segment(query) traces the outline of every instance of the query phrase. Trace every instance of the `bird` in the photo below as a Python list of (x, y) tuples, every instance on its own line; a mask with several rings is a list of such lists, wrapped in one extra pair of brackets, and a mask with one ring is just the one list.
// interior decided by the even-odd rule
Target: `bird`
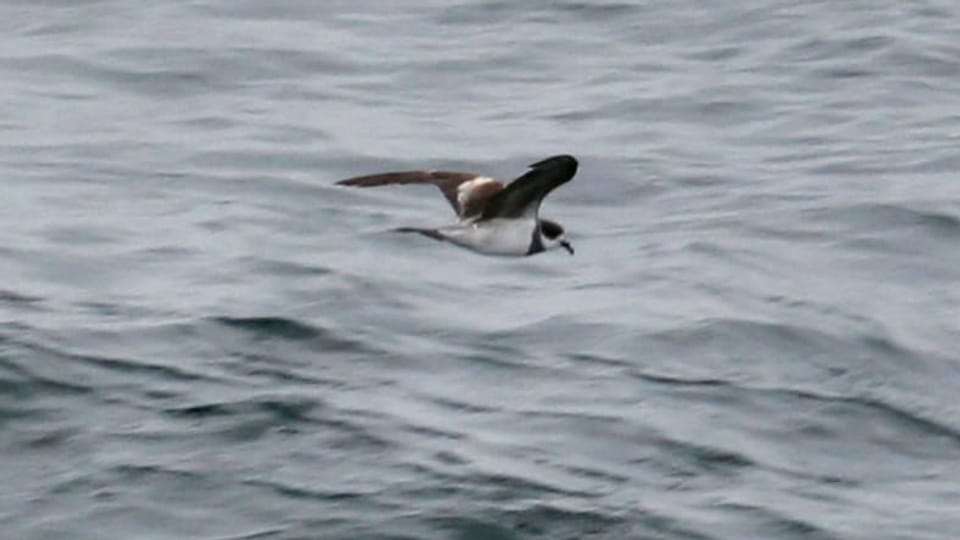
[(563, 248), (573, 256), (574, 249), (567, 239), (564, 228), (557, 222), (539, 217), (539, 210), (543, 199), (554, 189), (570, 181), (577, 172), (578, 163), (574, 156), (563, 154), (549, 157), (529, 165), (529, 170), (508, 184), (487, 176), (465, 172), (426, 170), (391, 172), (354, 177), (338, 181), (338, 185), (360, 187), (412, 184), (432, 184), (439, 189), (457, 214), (458, 220), (455, 224), (431, 228), (413, 227), (400, 227), (392, 230), (401, 233), (417, 233), (435, 240), (449, 242), (457, 246), (485, 255), (521, 257), (533, 255), (557, 248)]

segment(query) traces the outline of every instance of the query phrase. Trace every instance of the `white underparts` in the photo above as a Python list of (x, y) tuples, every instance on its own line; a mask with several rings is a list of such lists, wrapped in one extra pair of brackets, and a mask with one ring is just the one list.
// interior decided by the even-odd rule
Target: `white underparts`
[(531, 245), (536, 224), (534, 219), (498, 219), (475, 222), (465, 222), (452, 226), (440, 228), (437, 232), (449, 241), (463, 247), (485, 254), (509, 256), (522, 256), (528, 254)]

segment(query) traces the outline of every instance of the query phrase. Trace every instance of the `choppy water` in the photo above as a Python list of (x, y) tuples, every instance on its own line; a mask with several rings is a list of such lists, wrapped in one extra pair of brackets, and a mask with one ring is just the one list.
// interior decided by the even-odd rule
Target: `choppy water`
[[(9, 539), (581, 539), (878, 539), (955, 539), (960, 526), (960, 6), (946, 1), (578, 2), (202, 0), (184, 2), (4, 0), (0, 5), (0, 481), (0, 531)], [(543, 213), (565, 224), (578, 251), (514, 260), (485, 258), (425, 239), (385, 234), (393, 226), (438, 224), (451, 218), (443, 200), (429, 189), (352, 190), (331, 185), (344, 176), (401, 168), (448, 167), (512, 177), (535, 159), (570, 152), (582, 160), (578, 178), (549, 197)]]

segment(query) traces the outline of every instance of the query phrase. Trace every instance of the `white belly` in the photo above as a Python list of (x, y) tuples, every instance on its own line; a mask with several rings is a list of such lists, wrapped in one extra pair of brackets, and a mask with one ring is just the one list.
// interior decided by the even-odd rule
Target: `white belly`
[(454, 226), (441, 228), (439, 232), (449, 241), (458, 245), (484, 254), (510, 256), (524, 256), (529, 252), (536, 223), (534, 219), (493, 219), (476, 223), (459, 224)]

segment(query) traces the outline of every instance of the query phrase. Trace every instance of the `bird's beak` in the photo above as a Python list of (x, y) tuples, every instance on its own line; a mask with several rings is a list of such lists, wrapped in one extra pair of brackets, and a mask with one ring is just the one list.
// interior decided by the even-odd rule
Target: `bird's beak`
[(562, 246), (562, 247), (568, 251), (570, 255), (574, 255), (574, 250), (570, 243), (564, 240), (563, 240), (558, 243)]

